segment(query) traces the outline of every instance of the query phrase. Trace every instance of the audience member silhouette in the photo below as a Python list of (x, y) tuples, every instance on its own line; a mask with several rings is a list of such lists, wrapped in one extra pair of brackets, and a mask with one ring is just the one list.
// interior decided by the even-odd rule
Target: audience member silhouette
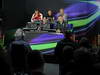
[(63, 31), (64, 37), (64, 39), (63, 39), (57, 43), (57, 45), (54, 52), (56, 57), (57, 57), (58, 62), (60, 63), (60, 60), (59, 60), (62, 55), (63, 49), (65, 46), (71, 46), (74, 50), (78, 48), (78, 45), (75, 41), (74, 39), (73, 41), (74, 37), (72, 32), (65, 31), (64, 33)]
[(75, 63), (74, 69), (74, 73), (73, 71), (72, 75), (77, 75), (75, 74), (80, 75), (90, 75), (94, 73), (95, 73), (94, 70), (93, 64), (95, 64), (95, 60), (96, 61), (94, 56), (89, 52), (87, 48), (81, 48), (77, 49), (74, 53), (74, 63), (75, 61), (74, 65)]
[(92, 48), (92, 44), (90, 42), (86, 37), (82, 37), (80, 41), (79, 42), (80, 47), (84, 47), (90, 49)]
[(73, 61), (73, 54), (74, 50), (73, 47), (69, 46), (65, 46), (63, 49), (62, 57), (60, 67), (61, 74), (64, 75), (68, 73), (71, 66), (68, 65), (71, 64)]
[(11, 75), (11, 72), (10, 67), (6, 61), (6, 59), (4, 51), (0, 45), (0, 75)]
[[(41, 52), (39, 51), (33, 50), (35, 51), (31, 51), (28, 55), (28, 60), (29, 70), (31, 71), (32, 75), (36, 75), (32, 73), (40, 72), (39, 73), (39, 74), (42, 73), (43, 73), (44, 62)], [(38, 75), (38, 73), (36, 74)]]
[[(55, 48), (55, 56), (56, 56), (58, 64), (59, 63), (59, 67), (60, 67), (59, 69), (60, 69), (60, 73), (62, 73), (62, 74), (59, 75), (63, 75), (63, 73), (61, 72), (61, 69), (60, 69), (62, 65), (62, 62), (61, 59), (62, 59), (62, 55), (63, 55), (63, 49), (65, 46), (71, 46), (73, 49), (73, 51), (78, 48), (78, 44), (75, 42), (75, 40), (73, 40), (74, 39), (74, 37), (72, 32), (65, 31), (64, 33), (65, 38), (62, 40), (58, 42), (56, 48)], [(61, 65), (61, 66), (60, 65)]]
[(26, 59), (29, 52), (28, 48), (26, 47), (22, 44), (12, 44), (10, 51), (11, 49), (10, 53), (11, 53), (12, 67), (13, 67), (15, 73), (21, 72), (25, 72), (27, 68), (27, 59)]

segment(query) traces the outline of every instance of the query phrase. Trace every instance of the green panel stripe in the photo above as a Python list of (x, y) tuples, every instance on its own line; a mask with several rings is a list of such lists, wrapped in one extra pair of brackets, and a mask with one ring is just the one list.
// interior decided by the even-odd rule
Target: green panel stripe
[[(73, 24), (75, 28), (76, 27), (80, 27), (88, 24), (98, 17), (99, 15), (100, 17), (100, 11), (99, 9), (96, 13), (89, 17), (85, 19), (75, 20), (67, 22), (70, 24)], [(89, 1), (85, 1), (83, 2), (87, 2), (97, 5), (99, 8), (100, 6), (99, 4), (100, 2)]]
[(54, 48), (56, 47), (57, 43), (46, 43), (48, 44), (43, 44), (35, 45), (31, 45), (32, 50), (43, 50), (47, 49)]

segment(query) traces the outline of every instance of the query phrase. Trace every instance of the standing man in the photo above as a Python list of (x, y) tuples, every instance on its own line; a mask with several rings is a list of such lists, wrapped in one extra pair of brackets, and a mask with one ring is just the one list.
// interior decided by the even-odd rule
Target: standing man
[(58, 12), (57, 17), (61, 15), (63, 16), (63, 19), (67, 21), (67, 14), (64, 13), (64, 9), (62, 8), (59, 10), (59, 14)]

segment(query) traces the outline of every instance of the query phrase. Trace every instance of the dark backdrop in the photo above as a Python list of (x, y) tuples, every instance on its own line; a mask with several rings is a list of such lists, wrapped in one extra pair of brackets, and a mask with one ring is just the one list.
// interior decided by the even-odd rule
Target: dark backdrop
[(32, 14), (34, 11), (34, 9), (38, 8), (42, 11), (43, 15), (46, 11), (46, 9), (51, 9), (55, 12), (57, 12), (59, 8), (63, 8), (69, 4), (67, 3), (63, 0), (3, 0), (2, 5), (2, 10), (4, 18), (3, 25), (4, 28), (6, 29), (13, 28), (17, 27), (24, 26), (27, 21), (30, 21), (30, 19), (32, 15)]
[(4, 18), (3, 25), (3, 26), (6, 30), (6, 27), (8, 29), (9, 28), (13, 28), (17, 26), (20, 26), (24, 24), (25, 10), (25, 0), (3, 0), (2, 10)]
[(62, 0), (26, 0), (26, 10), (28, 14), (32, 14), (34, 10), (34, 9), (39, 8), (42, 10), (40, 11), (44, 11), (48, 9), (53, 9), (51, 10), (56, 11), (60, 8), (64, 8), (67, 4)]

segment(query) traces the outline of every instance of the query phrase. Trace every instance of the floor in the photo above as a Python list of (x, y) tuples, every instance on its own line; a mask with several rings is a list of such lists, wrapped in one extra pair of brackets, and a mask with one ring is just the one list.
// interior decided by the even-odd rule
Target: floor
[(57, 64), (50, 64), (46, 63), (44, 67), (44, 71), (45, 75), (59, 75), (59, 65)]

